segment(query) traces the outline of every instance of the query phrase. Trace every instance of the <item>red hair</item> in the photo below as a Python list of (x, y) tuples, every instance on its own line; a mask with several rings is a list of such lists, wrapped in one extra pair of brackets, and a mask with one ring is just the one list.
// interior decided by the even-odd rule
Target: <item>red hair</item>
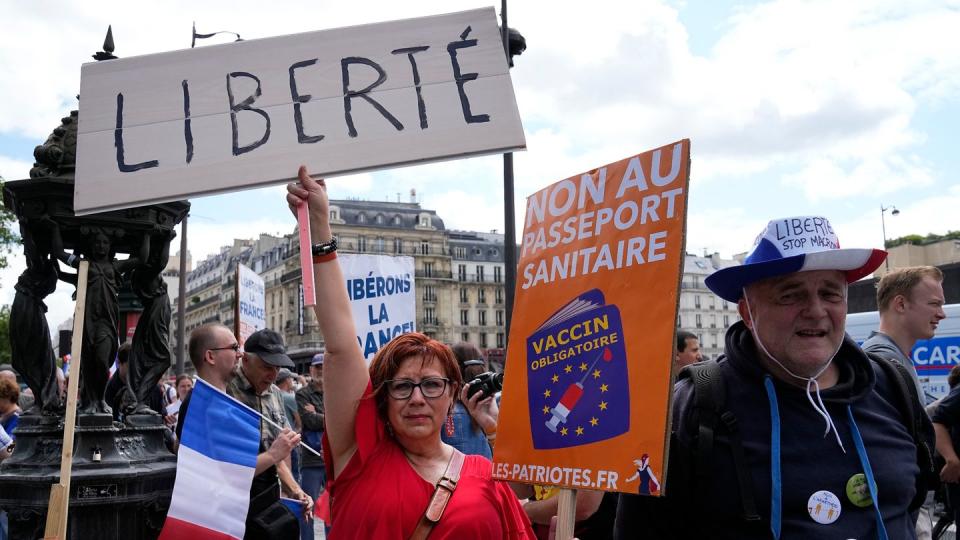
[(445, 377), (449, 378), (453, 398), (457, 396), (463, 384), (462, 376), (456, 359), (450, 347), (421, 333), (411, 332), (395, 337), (377, 352), (369, 368), (370, 377), (377, 408), (382, 417), (386, 418), (387, 391), (384, 382), (393, 378), (397, 373), (402, 362), (408, 358), (420, 356), (421, 366), (437, 361)]

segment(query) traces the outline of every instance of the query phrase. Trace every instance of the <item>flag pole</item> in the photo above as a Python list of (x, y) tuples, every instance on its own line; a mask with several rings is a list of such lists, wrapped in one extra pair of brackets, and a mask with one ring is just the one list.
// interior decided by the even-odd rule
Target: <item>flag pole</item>
[(78, 386), (80, 375), (80, 367), (89, 262), (83, 259), (79, 265), (77, 277), (77, 295), (74, 316), (74, 328), (71, 351), (75, 354), (70, 363), (66, 414), (64, 420), (64, 435), (59, 482), (52, 485), (44, 534), (45, 539), (65, 540), (67, 531), (73, 452), (77, 405)]

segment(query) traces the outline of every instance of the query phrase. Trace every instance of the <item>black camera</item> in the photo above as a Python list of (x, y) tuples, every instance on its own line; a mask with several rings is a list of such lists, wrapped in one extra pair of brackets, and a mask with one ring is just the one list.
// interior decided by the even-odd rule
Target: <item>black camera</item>
[(480, 374), (469, 382), (469, 387), (467, 393), (468, 399), (478, 392), (482, 392), (480, 400), (485, 399), (502, 390), (503, 386), (503, 380), (504, 374), (491, 371)]

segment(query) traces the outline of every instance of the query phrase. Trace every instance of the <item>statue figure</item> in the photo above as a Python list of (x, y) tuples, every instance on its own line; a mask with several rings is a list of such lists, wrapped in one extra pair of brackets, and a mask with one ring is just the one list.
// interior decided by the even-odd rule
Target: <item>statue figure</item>
[(12, 365), (34, 393), (35, 405), (25, 413), (41, 413), (45, 415), (56, 415), (62, 413), (63, 408), (56, 371), (56, 359), (50, 339), (50, 333), (45, 314), (47, 309), (43, 299), (55, 290), (58, 277), (57, 265), (50, 252), (50, 235), (36, 229), (38, 223), (27, 220), (20, 220), (20, 227), (27, 267), (20, 276), (15, 287), (16, 291), (10, 314), (10, 325)]
[[(171, 353), (168, 340), (171, 315), (170, 301), (167, 291), (167, 287), (161, 275), (167, 264), (169, 257), (170, 244), (176, 233), (172, 229), (160, 233), (155, 240), (149, 243), (154, 249), (147, 249), (148, 254), (142, 263), (131, 271), (130, 276), (132, 289), (138, 297), (144, 308), (138, 321), (133, 338), (128, 369), (128, 385), (136, 400), (136, 404), (132, 414), (150, 414), (151, 410), (146, 404), (147, 399), (162, 376), (171, 366)], [(164, 415), (165, 411), (152, 411)]]
[[(145, 256), (135, 257), (131, 255), (128, 259), (121, 261), (115, 258), (109, 234), (122, 235), (124, 231), (82, 226), (80, 230), (87, 244), (82, 254), (89, 263), (81, 356), (81, 378), (82, 387), (79, 412), (112, 414), (112, 410), (103, 399), (110, 367), (115, 360), (119, 344), (118, 327), (119, 318), (118, 289), (123, 275), (140, 265)], [(53, 253), (57, 258), (73, 268), (78, 268), (81, 259), (78, 255), (65, 253), (59, 227), (53, 224)], [(60, 280), (77, 285), (77, 274), (61, 273)], [(141, 250), (149, 248), (149, 236), (145, 235)]]

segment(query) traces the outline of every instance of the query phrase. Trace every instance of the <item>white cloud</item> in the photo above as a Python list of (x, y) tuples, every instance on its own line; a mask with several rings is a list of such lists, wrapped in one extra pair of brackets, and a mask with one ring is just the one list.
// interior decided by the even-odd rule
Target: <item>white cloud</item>
[(784, 176), (782, 183), (787, 186), (794, 186), (800, 188), (810, 200), (814, 202), (827, 199), (844, 199), (868, 192), (876, 196), (889, 194), (907, 188), (918, 189), (928, 187), (934, 183), (933, 174), (929, 167), (917, 159), (898, 155), (892, 155), (885, 158), (880, 157), (862, 161), (851, 168), (846, 168), (839, 162), (824, 158), (813, 158), (801, 170)]
[[(691, 53), (686, 30), (673, 6), (652, 0), (610, 0), (582, 10), (555, 6), (547, 17), (540, 2), (514, 2), (510, 8), (510, 25), (524, 32), (529, 46), (512, 72), (530, 150), (515, 154), (516, 220), (523, 224), (525, 196), (555, 181), (683, 137), (692, 139), (689, 249), (700, 252), (704, 247), (727, 254), (745, 250), (771, 212), (790, 214), (829, 203), (853, 239), (879, 237), (875, 201), (903, 201), (900, 215), (888, 222), (889, 234), (960, 228), (954, 213), (941, 205), (957, 197), (933, 192), (953, 180), (920, 153), (931, 142), (916, 121), (917, 109), (955, 102), (960, 88), (960, 12), (956, 2), (873, 0), (843, 2), (784, 0), (739, 6), (729, 18), (714, 21), (722, 35), (706, 55)], [(178, 0), (149, 12), (130, 2), (15, 3), (5, 9), (18, 31), (0, 34), (0, 63), (6, 70), (0, 85), (0, 101), (7, 107), (0, 117), (0, 132), (43, 139), (71, 107), (79, 87), (79, 66), (100, 46), (107, 23), (112, 22), (120, 57), (186, 48), (193, 19), (201, 31), (230, 29), (252, 38), (475, 8), (468, 0), (424, 1), (415, 4), (372, 2), (362, 9), (329, 1), (288, 1), (281, 10), (248, 0), (200, 3)], [(502, 160), (492, 156), (331, 179), (331, 197), (408, 201), (410, 188), (416, 189), (425, 207), (436, 210), (450, 228), (502, 229)], [(267, 205), (230, 210), (255, 219), (239, 222), (230, 214), (191, 221), (191, 242), (196, 260), (236, 237), (291, 230), (293, 222), (256, 221)], [(784, 188), (779, 207), (765, 208), (775, 201), (758, 201), (754, 195), (761, 181)], [(8, 165), (0, 158), (0, 174), (15, 178)], [(915, 222), (907, 218), (909, 210), (925, 217)], [(282, 198), (282, 187), (267, 196)], [(30, 168), (23, 160), (12, 167)], [(25, 46), (23, 35), (35, 36)]]
[(29, 178), (29, 171), (33, 163), (0, 154), (0, 175), (7, 181), (24, 179)]

